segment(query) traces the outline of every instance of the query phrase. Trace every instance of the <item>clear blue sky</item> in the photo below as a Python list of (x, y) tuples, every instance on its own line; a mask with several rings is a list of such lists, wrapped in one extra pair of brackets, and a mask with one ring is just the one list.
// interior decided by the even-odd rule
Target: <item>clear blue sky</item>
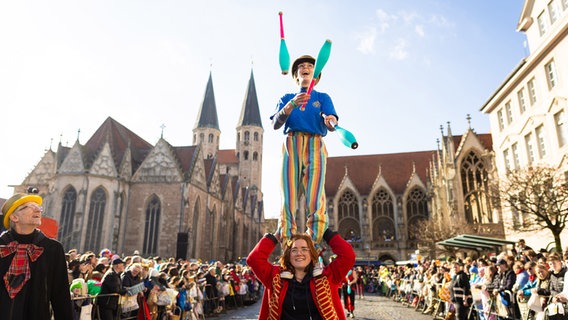
[(19, 184), (40, 160), (47, 148), (55, 149), (59, 142), (72, 147), (80, 128), (79, 140), (83, 145), (109, 115), (152, 144), (157, 143), (164, 123), (164, 138), (174, 146), (191, 145), (193, 129), (208, 77), (212, 73), (220, 125), (222, 149), (235, 149), (235, 130), (251, 69), (254, 73), (265, 133), (263, 187), (265, 194), (265, 216), (272, 217), (278, 213), (281, 131), (272, 130), (268, 119), (280, 95), (297, 89), (289, 76), (281, 76), (278, 63), (279, 34), (278, 11), (284, 11), (285, 33), (290, 54), (294, 57), (304, 54), (316, 55), (326, 39), (333, 41), (331, 55), (316, 89), (331, 94), (340, 118), (340, 124), (357, 135), (360, 146), (357, 150), (346, 149), (332, 133), (326, 139), (330, 156), (337, 156), (434, 150), (441, 126), (450, 121), (454, 134), (462, 134), (467, 127), (466, 114), (471, 114), (473, 128), (480, 133), (489, 132), (489, 119), (478, 110), (526, 53), (523, 35), (515, 31), (523, 4), (522, 0), (476, 1), (463, 0), (353, 1), (327, 0), (299, 1), (224, 0), (192, 1), (55, 1), (4, 1), (0, 3), (0, 101), (1, 111), (0, 139), (3, 152), (0, 161), (0, 197), (7, 198), (14, 192), (8, 185)]

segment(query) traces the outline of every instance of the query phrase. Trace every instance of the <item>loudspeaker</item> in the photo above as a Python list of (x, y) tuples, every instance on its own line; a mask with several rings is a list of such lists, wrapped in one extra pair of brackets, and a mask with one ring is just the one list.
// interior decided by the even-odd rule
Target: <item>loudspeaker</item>
[(186, 232), (178, 232), (177, 236), (176, 251), (176, 258), (179, 259), (186, 260), (187, 256), (188, 244), (188, 233)]

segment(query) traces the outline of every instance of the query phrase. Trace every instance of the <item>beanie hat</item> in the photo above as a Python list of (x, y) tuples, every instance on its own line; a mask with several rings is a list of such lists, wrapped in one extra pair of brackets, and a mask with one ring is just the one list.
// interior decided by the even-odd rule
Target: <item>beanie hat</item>
[(70, 291), (77, 288), (81, 289), (81, 293), (82, 295), (86, 295), (88, 291), (85, 281), (81, 278), (78, 278), (73, 280), (70, 286)]
[(2, 215), (2, 221), (5, 228), (8, 229), (10, 225), (10, 221), (9, 217), (18, 207), (25, 203), (30, 202), (34, 202), (41, 206), (42, 204), (42, 199), (40, 196), (33, 194), (16, 193), (4, 203), (1, 209)]

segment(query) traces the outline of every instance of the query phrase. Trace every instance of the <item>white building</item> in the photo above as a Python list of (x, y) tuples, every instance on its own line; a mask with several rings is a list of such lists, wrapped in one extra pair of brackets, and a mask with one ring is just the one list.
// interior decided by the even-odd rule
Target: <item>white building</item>
[[(517, 66), (482, 107), (480, 111), (489, 114), (497, 171), (501, 177), (508, 171), (533, 165), (544, 164), (556, 167), (561, 171), (568, 172), (568, 123), (568, 43), (566, 37), (568, 33), (568, 0), (527, 0), (524, 4), (516, 31), (525, 33), (528, 47), (530, 53)], [(548, 229), (538, 233), (521, 234), (510, 228), (506, 232), (508, 239), (515, 240), (523, 237), (533, 249), (545, 248), (553, 238)], [(522, 215), (517, 216), (505, 210), (504, 219), (509, 222), (522, 220)], [(568, 231), (564, 231), (562, 239), (564, 245), (568, 245)]]

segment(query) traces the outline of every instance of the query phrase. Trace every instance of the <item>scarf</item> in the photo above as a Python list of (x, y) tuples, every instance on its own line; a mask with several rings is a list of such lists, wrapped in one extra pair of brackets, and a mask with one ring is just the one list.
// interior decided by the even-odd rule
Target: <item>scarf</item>
[(31, 244), (20, 244), (16, 241), (12, 241), (6, 245), (0, 245), (0, 258), (3, 258), (15, 253), (8, 271), (4, 277), (4, 282), (9, 295), (11, 299), (14, 299), (29, 279), (31, 275), (28, 257), (33, 262), (39, 258), (43, 252), (44, 248)]

